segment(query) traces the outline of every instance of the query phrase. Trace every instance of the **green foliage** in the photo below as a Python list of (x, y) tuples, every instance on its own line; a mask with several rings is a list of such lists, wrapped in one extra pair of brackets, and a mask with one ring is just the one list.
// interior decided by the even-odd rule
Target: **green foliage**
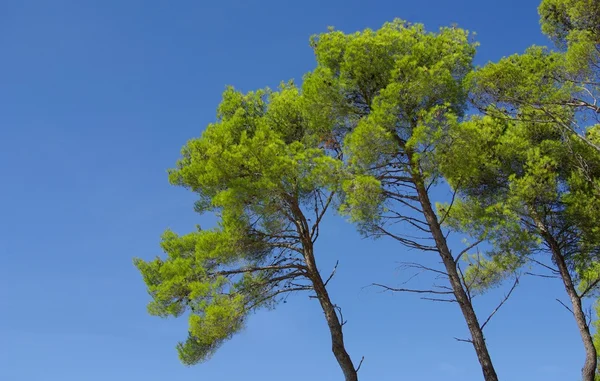
[(589, 32), (597, 37), (600, 36), (600, 4), (594, 0), (543, 0), (538, 9), (541, 19), (542, 31), (551, 38), (558, 44), (565, 44), (570, 40), (575, 38), (573, 34), (578, 34), (578, 32)]
[[(598, 197), (600, 193), (598, 165), (599, 153), (595, 127), (586, 127), (589, 112), (593, 111), (598, 89), (598, 59), (599, 25), (598, 21), (600, 6), (596, 1), (580, 0), (543, 0), (539, 9), (543, 31), (557, 43), (561, 51), (553, 52), (541, 47), (531, 47), (524, 54), (514, 55), (486, 65), (470, 75), (468, 81), (475, 105), (486, 114), (454, 126), (449, 132), (449, 144), (438, 147), (440, 170), (454, 187), (461, 191), (462, 199), (454, 209), (449, 222), (454, 228), (490, 241), (495, 249), (490, 252), (488, 258), (504, 253), (508, 255), (532, 253), (542, 249), (543, 233), (559, 237), (563, 251), (575, 278), (587, 285), (594, 276), (593, 263), (598, 257)], [(530, 237), (509, 233), (520, 230)], [(527, 242), (523, 247), (511, 247), (520, 242)]]
[(465, 259), (469, 265), (464, 274), (464, 280), (470, 291), (473, 296), (483, 293), (492, 288), (499, 286), (506, 279), (512, 276), (522, 264), (523, 261), (521, 257), (512, 253), (501, 255), (493, 255), (488, 257), (477, 255), (471, 255)]
[(586, 82), (595, 82), (596, 91), (598, 86), (598, 65), (600, 61), (600, 52), (598, 48), (600, 44), (600, 3), (595, 0), (543, 0), (539, 8), (542, 30), (546, 34), (556, 43), (558, 47), (564, 50), (568, 65), (569, 72), (575, 76), (575, 80)]
[(362, 175), (358, 175), (344, 181), (342, 188), (346, 196), (345, 201), (340, 208), (340, 212), (350, 216), (351, 221), (361, 223), (367, 226), (377, 224), (381, 219), (381, 215), (383, 212), (381, 183), (372, 176)]
[[(486, 253), (486, 259), (504, 256), (521, 259), (519, 263), (527, 263), (525, 258), (542, 250), (548, 234), (553, 236), (559, 241), (566, 259), (573, 271), (574, 279), (586, 278), (584, 269), (598, 258), (598, 245), (597, 223), (600, 219), (597, 206), (598, 194), (589, 176), (597, 179), (599, 153), (572, 134), (561, 133), (552, 122), (538, 114), (537, 119), (529, 120), (511, 119), (495, 114), (494, 116), (474, 117), (463, 123), (454, 125), (449, 134), (448, 144), (439, 146), (437, 153), (440, 157), (440, 170), (462, 197), (452, 208), (447, 223), (456, 230), (466, 232), (478, 239), (489, 241), (493, 249)], [(585, 171), (581, 169), (580, 160), (587, 162)], [(505, 270), (501, 265), (497, 270), (502, 274)]]
[(342, 174), (340, 161), (318, 146), (319, 140), (310, 128), (312, 117), (305, 110), (305, 104), (299, 91), (292, 83), (286, 83), (276, 92), (267, 89), (243, 94), (231, 88), (226, 89), (218, 109), (217, 122), (208, 126), (200, 138), (190, 140), (184, 147), (176, 168), (169, 171), (169, 179), (173, 184), (191, 189), (198, 194), (197, 212), (215, 212), (221, 218), (217, 227), (180, 236), (170, 231), (164, 233), (161, 245), (166, 257), (148, 261), (136, 259), (135, 264), (142, 274), (152, 299), (148, 306), (149, 314), (165, 317), (189, 313), (189, 334), (186, 341), (178, 345), (179, 356), (185, 364), (194, 364), (210, 357), (219, 346), (242, 328), (249, 314), (257, 308), (273, 306), (281, 293), (310, 288), (302, 268), (304, 240), (317, 238), (303, 221), (304, 209), (319, 212), (318, 220), (327, 208), (324, 197), (341, 183)]
[[(600, 299), (596, 299), (596, 300), (593, 306), (596, 318), (591, 324), (594, 330), (593, 340), (596, 350), (599, 351), (600, 349), (600, 318), (599, 320), (600, 314)], [(596, 380), (600, 380), (600, 369), (597, 369)]]
[(522, 113), (531, 114), (542, 104), (550, 105), (571, 100), (571, 94), (576, 90), (573, 82), (563, 82), (566, 68), (565, 58), (562, 54), (549, 51), (542, 47), (532, 46), (523, 54), (517, 54), (502, 59), (495, 63), (489, 63), (469, 76), (470, 85), (476, 105), (483, 108), (490, 106), (496, 106), (501, 111), (514, 115), (517, 109)]
[[(589, 123), (590, 114), (596, 115), (600, 78), (600, 2), (589, 0), (543, 0), (539, 8), (543, 31), (557, 43), (559, 52), (536, 46), (473, 71), (472, 62), (476, 47), (465, 30), (452, 27), (428, 33), (422, 25), (396, 20), (377, 29), (348, 34), (329, 28), (327, 32), (310, 38), (318, 66), (305, 76), (301, 91), (291, 82), (282, 84), (277, 91), (264, 89), (244, 94), (228, 86), (217, 110), (217, 120), (183, 147), (180, 160), (169, 172), (170, 183), (192, 190), (199, 196), (194, 208), (200, 213), (213, 212), (220, 218), (216, 228), (179, 235), (167, 229), (160, 244), (166, 256), (149, 261), (134, 259), (152, 298), (147, 312), (162, 317), (188, 315), (188, 338), (177, 346), (181, 360), (188, 365), (203, 361), (243, 327), (249, 315), (258, 308), (275, 306), (281, 293), (311, 288), (305, 265), (305, 244), (312, 244), (318, 235), (318, 223), (336, 194), (340, 194), (340, 212), (350, 218), (364, 235), (388, 235), (411, 247), (437, 251), (433, 247), (385, 230), (400, 220), (431, 234), (431, 224), (423, 221), (424, 193), (442, 177), (459, 193), (455, 203), (438, 205), (438, 214), (447, 226), (489, 244), (487, 252), (464, 252), (463, 258), (468, 265), (460, 286), (479, 294), (511, 277), (535, 255), (547, 250), (548, 236), (556, 239), (580, 291), (592, 296), (600, 286), (600, 126)], [(465, 116), (468, 98), (484, 115)], [(314, 225), (304, 216), (314, 212)]]
[[(317, 61), (318, 67), (304, 78), (303, 94), (314, 106), (311, 110), (321, 116), (327, 116), (328, 123), (321, 125), (330, 130), (322, 132), (336, 136), (345, 136), (343, 148), (351, 177), (344, 182), (345, 202), (341, 210), (360, 225), (363, 232), (373, 231), (373, 226), (381, 223), (381, 219), (391, 208), (390, 188), (395, 180), (384, 177), (393, 168), (407, 177), (411, 175), (410, 165), (419, 163), (426, 176), (435, 170), (435, 165), (427, 162), (427, 153), (433, 140), (441, 138), (444, 129), (463, 115), (466, 97), (463, 84), (464, 77), (470, 71), (475, 48), (466, 31), (456, 28), (443, 28), (437, 33), (426, 32), (421, 24), (411, 24), (401, 20), (396, 20), (375, 31), (369, 29), (351, 34), (333, 30), (311, 38)], [(406, 157), (409, 152), (415, 162), (409, 165)]]
[(149, 313), (160, 317), (179, 316), (187, 310), (192, 312), (189, 317), (190, 336), (186, 342), (179, 344), (178, 348), (181, 360), (187, 364), (193, 364), (209, 357), (223, 341), (241, 328), (248, 313), (255, 305), (268, 286), (268, 277), (275, 275), (267, 271), (241, 274), (227, 272), (227, 267), (235, 265), (248, 267), (262, 265), (269, 253), (268, 247), (263, 241), (254, 241), (234, 226), (224, 224), (220, 228), (208, 231), (202, 231), (179, 236), (169, 230), (164, 233), (161, 245), (167, 256), (165, 260), (158, 258), (152, 261), (135, 260), (136, 265), (142, 274), (152, 299), (148, 306)]

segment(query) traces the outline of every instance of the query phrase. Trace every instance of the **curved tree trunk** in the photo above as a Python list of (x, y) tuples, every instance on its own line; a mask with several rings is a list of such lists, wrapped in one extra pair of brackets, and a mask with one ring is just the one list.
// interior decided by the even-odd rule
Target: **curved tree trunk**
[[(314, 246), (309, 227), (308, 222), (298, 204), (296, 199), (292, 197), (289, 201), (294, 214), (296, 227), (302, 243), (304, 260), (306, 265), (307, 273), (325, 316), (331, 336), (332, 351), (344, 375), (346, 381), (358, 381), (358, 369), (355, 368), (350, 356), (346, 350), (344, 340), (342, 326), (343, 324), (338, 317), (336, 310), (336, 306), (331, 300), (327, 291), (325, 283), (318, 270), (314, 254)], [(319, 220), (314, 223), (318, 224)]]
[[(412, 172), (412, 177), (423, 212), (446, 270), (455, 298), (458, 303), (471, 335), (471, 340), (477, 355), (484, 377), (485, 381), (499, 381), (486, 345), (482, 329), (479, 323), (471, 301), (463, 285), (457, 268), (457, 264), (448, 247), (447, 242), (437, 217), (434, 211), (426, 188), (422, 176), (418, 170)], [(410, 156), (408, 160), (413, 160)]]
[(345, 348), (342, 326), (343, 322), (340, 321), (336, 312), (336, 307), (331, 301), (322, 278), (320, 275), (316, 266), (311, 243), (310, 248), (305, 247), (305, 259), (311, 281), (312, 281), (314, 289), (325, 316), (330, 331), (332, 344), (332, 350), (344, 374), (346, 381), (358, 381), (357, 369), (355, 368), (351, 359)]
[(536, 223), (551, 251), (553, 259), (557, 266), (567, 294), (571, 302), (573, 314), (583, 342), (586, 356), (582, 371), (582, 381), (594, 381), (597, 364), (597, 351), (594, 345), (592, 335), (583, 310), (581, 297), (580, 297), (574, 284), (566, 262), (559, 245), (555, 238), (550, 234), (542, 222), (537, 219)]

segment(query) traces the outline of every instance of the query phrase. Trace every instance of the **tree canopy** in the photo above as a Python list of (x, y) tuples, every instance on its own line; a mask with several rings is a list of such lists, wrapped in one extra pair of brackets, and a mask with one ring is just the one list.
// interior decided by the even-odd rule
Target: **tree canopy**
[[(241, 329), (248, 315), (258, 308), (275, 306), (282, 294), (296, 291), (315, 290), (313, 284), (318, 274), (312, 262), (312, 246), (319, 234), (319, 224), (332, 200), (340, 174), (341, 160), (317, 146), (318, 140), (309, 134), (310, 118), (304, 111), (298, 89), (292, 83), (282, 84), (279, 91), (261, 90), (244, 94), (228, 87), (218, 110), (218, 121), (208, 126), (200, 138), (190, 140), (184, 147), (176, 168), (169, 172), (170, 183), (188, 188), (197, 193), (196, 211), (215, 213), (220, 217), (217, 227), (180, 236), (169, 230), (164, 233), (161, 246), (167, 255), (166, 259), (157, 258), (152, 261), (136, 260), (153, 299), (148, 308), (151, 314), (161, 316), (179, 316), (189, 311), (189, 334), (187, 340), (177, 346), (181, 360), (188, 365), (205, 360), (226, 340)], [(323, 290), (316, 290), (319, 299)]]
[[(152, 298), (147, 310), (160, 317), (188, 315), (188, 338), (177, 346), (181, 360), (190, 365), (207, 360), (223, 343), (242, 329), (250, 314), (260, 308), (274, 308), (286, 293), (305, 291), (318, 300), (329, 328), (333, 353), (346, 380), (357, 380), (362, 360), (356, 367), (345, 347), (341, 309), (329, 296), (327, 286), (333, 275), (323, 277), (318, 268), (315, 247), (323, 219), (334, 209), (354, 224), (363, 236), (395, 240), (399, 245), (438, 257), (439, 268), (411, 262), (408, 268), (429, 272), (446, 282), (424, 290), (373, 283), (385, 290), (417, 293), (430, 300), (456, 303), (471, 334), (464, 340), (472, 345), (486, 381), (499, 380), (483, 330), (510, 295), (524, 274), (560, 279), (570, 302), (562, 304), (572, 313), (587, 354), (582, 371), (584, 381), (594, 381), (598, 363), (599, 323), (586, 314), (586, 299), (598, 299), (600, 284), (600, 109), (596, 102), (600, 89), (600, 3), (594, 0), (543, 0), (539, 8), (542, 30), (555, 44), (554, 49), (536, 46), (475, 69), (473, 61), (477, 46), (467, 30), (448, 26), (431, 33), (422, 25), (395, 19), (379, 29), (347, 34), (332, 28), (309, 39), (316, 58), (316, 68), (305, 75), (299, 88), (292, 82), (283, 83), (277, 90), (264, 89), (245, 93), (226, 87), (215, 121), (183, 147), (177, 166), (168, 172), (170, 182), (196, 193), (195, 211), (217, 215), (218, 225), (181, 235), (167, 229), (160, 244), (166, 255), (150, 261), (135, 259)], [(474, 307), (473, 298), (511, 278), (515, 280), (507, 295), (485, 319)], [(470, 240), (466, 247), (451, 246), (448, 234), (457, 233)], [(439, 197), (439, 189), (451, 190), (451, 198)]]

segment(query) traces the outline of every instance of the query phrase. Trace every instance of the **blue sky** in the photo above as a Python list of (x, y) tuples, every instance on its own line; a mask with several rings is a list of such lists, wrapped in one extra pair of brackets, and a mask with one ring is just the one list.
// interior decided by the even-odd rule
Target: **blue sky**
[[(206, 364), (188, 368), (180, 364), (173, 346), (186, 335), (186, 321), (157, 319), (146, 314), (147, 293), (130, 259), (135, 256), (150, 258), (160, 254), (159, 236), (167, 226), (183, 234), (205, 219), (192, 211), (193, 195), (168, 185), (166, 171), (177, 159), (180, 147), (213, 120), (222, 90), (229, 83), (243, 90), (276, 85), (283, 80), (298, 79), (315, 65), (307, 38), (331, 25), (347, 32), (376, 27), (396, 17), (424, 23), (430, 30), (453, 23), (477, 33), (479, 64), (521, 51), (531, 43), (547, 43), (539, 31), (536, 0), (481, 1), (473, 0), (369, 1), (342, 0), (274, 1), (50, 1), (4, 0), (0, 6), (0, 259), (0, 379), (8, 381), (253, 380), (259, 381), (339, 380), (343, 378), (331, 353), (326, 325), (317, 304), (299, 293), (275, 311), (260, 312)], [(338, 273), (331, 287), (332, 299), (344, 308), (346, 341), (355, 360), (365, 356), (360, 378), (373, 381), (442, 379), (449, 381), (482, 379), (473, 348), (452, 338), (466, 336), (466, 327), (456, 306), (422, 301), (413, 295), (381, 293), (363, 286), (375, 281), (397, 284), (409, 275), (398, 270), (398, 262), (423, 257), (385, 240), (373, 242), (359, 238), (351, 225), (332, 215), (322, 232), (317, 255), (324, 273), (340, 258)], [(486, 329), (487, 341), (502, 380), (577, 380), (584, 357), (574, 322), (554, 298), (564, 297), (558, 282), (525, 278), (513, 297)], [(504, 290), (498, 290), (476, 302), (482, 316), (491, 311)]]

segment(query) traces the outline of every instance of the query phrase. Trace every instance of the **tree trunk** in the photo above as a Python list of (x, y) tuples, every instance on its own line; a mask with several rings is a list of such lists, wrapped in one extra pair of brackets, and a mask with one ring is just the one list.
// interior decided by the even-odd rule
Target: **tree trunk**
[(357, 371), (345, 347), (342, 329), (342, 323), (338, 318), (335, 305), (331, 301), (322, 278), (318, 271), (313, 253), (312, 242), (309, 245), (304, 244), (305, 260), (313, 287), (326, 318), (327, 323), (330, 331), (332, 344), (332, 350), (336, 359), (344, 374), (346, 381), (358, 381), (358, 376)]
[(593, 338), (583, 310), (581, 297), (579, 295), (574, 284), (564, 257), (561, 252), (560, 246), (554, 237), (540, 220), (535, 221), (551, 251), (553, 259), (557, 266), (566, 291), (571, 302), (573, 315), (580, 333), (584, 346), (586, 357), (582, 370), (582, 381), (594, 381), (597, 364), (597, 352), (593, 342)]
[(345, 348), (342, 326), (342, 322), (338, 318), (336, 311), (336, 307), (332, 302), (329, 296), (324, 282), (318, 270), (314, 254), (314, 245), (310, 233), (308, 222), (298, 204), (297, 199), (290, 197), (289, 202), (293, 212), (298, 233), (301, 238), (303, 251), (303, 255), (307, 270), (308, 276), (324, 313), (327, 322), (331, 337), (332, 347), (332, 351), (344, 375), (346, 381), (358, 381), (358, 372)]
[[(483, 332), (479, 323), (471, 301), (465, 290), (458, 271), (456, 263), (449, 249), (437, 216), (434, 211), (420, 171), (413, 168), (412, 176), (413, 180), (423, 212), (436, 244), (437, 249), (445, 267), (456, 300), (459, 305), (471, 335), (471, 340), (477, 355), (484, 377), (485, 381), (497, 381), (498, 378), (485, 342)], [(411, 154), (408, 159), (412, 161)]]

